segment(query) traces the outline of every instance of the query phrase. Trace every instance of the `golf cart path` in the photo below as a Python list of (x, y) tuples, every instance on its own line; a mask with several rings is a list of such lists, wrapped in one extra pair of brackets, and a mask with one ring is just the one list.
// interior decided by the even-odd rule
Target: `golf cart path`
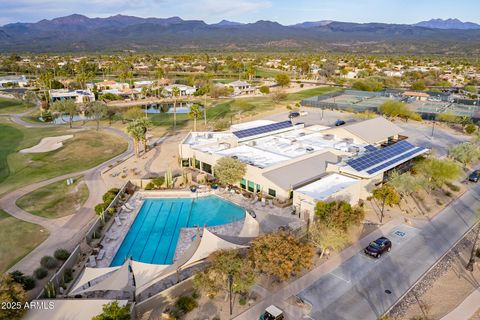
[[(0, 198), (0, 207), (9, 214), (14, 217), (25, 221), (39, 225), (49, 231), (49, 237), (32, 251), (10, 268), (10, 270), (19, 270), (25, 273), (30, 274), (38, 267), (40, 259), (45, 255), (52, 255), (55, 250), (59, 248), (72, 249), (80, 242), (95, 216), (93, 209), (95, 205), (101, 201), (102, 196), (107, 189), (107, 187), (101, 177), (101, 172), (111, 165), (122, 159), (129, 157), (133, 154), (133, 143), (131, 138), (124, 132), (120, 130), (112, 128), (101, 128), (122, 138), (128, 142), (127, 150), (121, 154), (93, 168), (86, 170), (67, 174), (31, 184), (13, 191)], [(27, 212), (16, 205), (17, 200), (21, 197), (37, 189), (53, 183), (80, 175), (84, 176), (84, 179), (89, 191), (88, 198), (81, 208), (74, 214), (56, 219), (50, 219), (37, 216)], [(89, 129), (90, 127), (82, 127)]]

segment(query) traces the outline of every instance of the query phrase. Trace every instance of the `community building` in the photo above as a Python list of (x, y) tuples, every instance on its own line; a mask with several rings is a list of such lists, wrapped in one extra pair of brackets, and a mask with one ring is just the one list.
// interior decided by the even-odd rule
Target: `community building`
[(427, 149), (416, 147), (409, 143), (401, 128), (382, 117), (378, 117), (346, 126), (333, 128), (317, 125), (306, 127), (302, 124), (294, 124), (290, 121), (276, 122), (265, 120), (254, 121), (234, 126), (227, 132), (190, 132), (179, 145), (179, 151), (183, 166), (195, 168), (215, 176), (214, 165), (221, 157), (231, 157), (246, 163), (246, 175), (238, 183), (239, 187), (249, 192), (256, 193), (285, 202), (292, 200), (295, 208), (310, 217), (313, 213), (313, 209), (317, 201), (340, 199), (355, 204), (361, 199), (366, 199), (374, 187), (381, 183), (393, 169), (404, 170), (414, 158), (427, 152)]
[(95, 95), (91, 91), (87, 90), (78, 90), (58, 89), (49, 90), (49, 97), (52, 102), (64, 100), (72, 100), (76, 103), (86, 103), (95, 101)]

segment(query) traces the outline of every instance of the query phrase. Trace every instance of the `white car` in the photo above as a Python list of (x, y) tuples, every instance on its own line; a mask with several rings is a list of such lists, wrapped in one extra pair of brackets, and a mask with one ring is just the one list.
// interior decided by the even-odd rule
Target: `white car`
[(308, 115), (308, 112), (306, 111), (301, 111), (299, 112), (300, 116), (304, 116)]

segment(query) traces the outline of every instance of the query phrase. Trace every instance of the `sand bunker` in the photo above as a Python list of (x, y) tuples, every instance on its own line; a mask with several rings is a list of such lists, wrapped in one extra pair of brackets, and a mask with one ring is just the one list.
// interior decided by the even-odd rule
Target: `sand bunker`
[(30, 148), (20, 150), (20, 153), (41, 153), (56, 150), (62, 147), (63, 145), (62, 141), (68, 140), (69, 139), (73, 137), (73, 135), (63, 135), (65, 136), (48, 137), (44, 138), (36, 145)]

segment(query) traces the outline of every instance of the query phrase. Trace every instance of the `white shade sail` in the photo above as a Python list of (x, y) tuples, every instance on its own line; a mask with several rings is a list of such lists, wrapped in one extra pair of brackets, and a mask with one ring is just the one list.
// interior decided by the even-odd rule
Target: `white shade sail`
[(112, 290), (117, 291), (124, 290), (128, 286), (129, 280), (129, 265), (130, 261), (128, 259), (121, 267), (114, 271), (107, 277), (101, 281), (94, 285), (83, 290), (78, 291), (77, 293), (81, 293), (93, 291), (107, 291)]
[(135, 279), (135, 283), (137, 288), (143, 287), (144, 285), (148, 283), (162, 273), (167, 268), (171, 265), (158, 265), (139, 262), (135, 261), (131, 261), (131, 265)]
[(92, 268), (86, 267), (83, 272), (80, 278), (72, 289), (71, 289), (69, 294), (75, 294), (75, 291), (86, 285), (90, 282), (98, 278), (108, 274), (120, 268), (120, 266), (116, 266), (118, 267), (98, 268)]
[(260, 232), (259, 224), (257, 220), (254, 218), (247, 212), (245, 216), (244, 223), (242, 228), (238, 236), (238, 237), (242, 237), (253, 238), (258, 236)]

